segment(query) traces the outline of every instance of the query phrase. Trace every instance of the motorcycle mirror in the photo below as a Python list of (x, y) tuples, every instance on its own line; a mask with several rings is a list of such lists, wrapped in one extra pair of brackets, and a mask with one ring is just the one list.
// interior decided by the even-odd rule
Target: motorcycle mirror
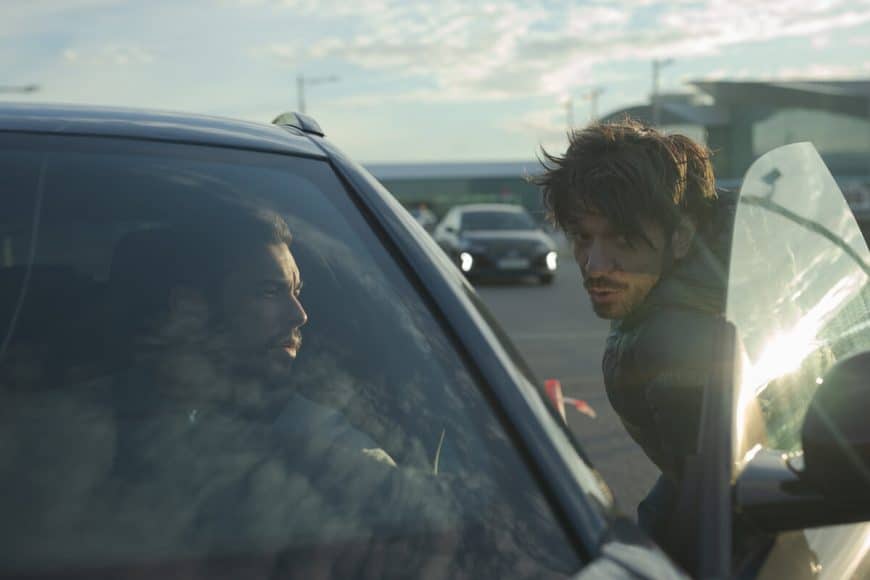
[(828, 497), (866, 497), (870, 491), (870, 422), (866, 413), (870, 406), (870, 352), (864, 352), (838, 362), (820, 379), (821, 383), (810, 404), (802, 428), (802, 438), (805, 468), (801, 477)]

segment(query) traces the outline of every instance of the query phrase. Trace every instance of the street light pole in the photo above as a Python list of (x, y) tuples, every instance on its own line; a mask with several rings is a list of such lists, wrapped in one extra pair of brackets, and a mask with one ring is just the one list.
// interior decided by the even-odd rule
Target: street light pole
[(305, 92), (306, 86), (309, 86), (339, 81), (338, 77), (334, 75), (318, 77), (306, 77), (305, 75), (299, 74), (296, 79), (297, 83), (297, 109), (299, 113), (305, 113), (306, 109)]
[(653, 126), (658, 126), (660, 122), (661, 111), (660, 109), (659, 86), (659, 78), (661, 69), (673, 63), (673, 59), (667, 58), (669, 59), (654, 59), (652, 62), (652, 92), (651, 96), (652, 112), (652, 120)]
[(573, 97), (569, 95), (564, 99), (563, 103), (565, 108), (566, 114), (566, 121), (567, 129), (569, 133), (573, 131), (575, 123), (574, 118), (574, 108)]
[(605, 89), (600, 87), (596, 87), (584, 94), (584, 99), (590, 101), (590, 122), (597, 122), (598, 99), (604, 93)]
[(297, 110), (301, 113), (305, 113), (305, 94), (304, 96), (305, 80), (303, 75), (299, 74), (296, 79), (297, 83)]

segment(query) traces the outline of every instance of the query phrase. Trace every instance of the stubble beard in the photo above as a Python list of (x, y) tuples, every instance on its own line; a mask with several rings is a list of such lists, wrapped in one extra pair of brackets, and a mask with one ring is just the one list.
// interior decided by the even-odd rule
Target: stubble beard
[[(619, 286), (621, 293), (620, 299), (611, 303), (596, 303), (590, 295), (591, 306), (595, 314), (600, 318), (606, 320), (620, 320), (628, 316), (640, 306), (646, 299), (649, 293), (655, 285), (655, 279), (650, 284), (636, 285), (628, 283), (620, 283)], [(613, 287), (617, 287), (614, 283)]]

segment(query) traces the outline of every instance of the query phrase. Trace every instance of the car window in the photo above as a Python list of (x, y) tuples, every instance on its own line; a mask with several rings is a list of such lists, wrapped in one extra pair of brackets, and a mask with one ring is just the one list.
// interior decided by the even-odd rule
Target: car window
[(466, 211), (461, 214), (461, 229), (470, 231), (477, 230), (522, 230), (535, 229), (536, 225), (532, 219), (528, 214), (519, 212), (497, 211), (492, 212), (480, 211)]
[(60, 573), (102, 570), (110, 576), (127, 571), (157, 577), (243, 570), (245, 576), (345, 577), (426, 576), (567, 577), (580, 567), (576, 554), (529, 469), (440, 324), (403, 275), (325, 161), (246, 151), (121, 140), (3, 135), (0, 144), (0, 310), (0, 481), (2, 566), (6, 571)]

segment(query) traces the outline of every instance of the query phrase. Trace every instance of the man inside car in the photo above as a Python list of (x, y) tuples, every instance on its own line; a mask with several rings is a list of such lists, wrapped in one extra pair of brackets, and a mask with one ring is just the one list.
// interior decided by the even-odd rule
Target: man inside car
[[(227, 212), (225, 217), (133, 232), (124, 237), (115, 249), (109, 286), (115, 309), (115, 332), (128, 347), (129, 363), (141, 368), (152, 362), (154, 372), (170, 375), (173, 380), (155, 382), (148, 392), (121, 393), (133, 397), (148, 396), (153, 402), (176, 405), (193, 424), (200, 415), (224, 408), (253, 417), (267, 418), (280, 411), (288, 396), (286, 385), (301, 343), (301, 330), (308, 318), (299, 298), (302, 286), (299, 270), (289, 248), (291, 234), (281, 217), (237, 208), (221, 208), (213, 213)], [(177, 379), (184, 379), (184, 388), (177, 388)]]
[(595, 315), (612, 321), (602, 361), (607, 396), (628, 432), (663, 473), (638, 508), (638, 523), (666, 547), (687, 456), (694, 454), (701, 411), (702, 390), (711, 372), (715, 331), (724, 313), (727, 264), (734, 213), (734, 198), (716, 192), (709, 151), (683, 135), (667, 135), (632, 120), (609, 124), (594, 124), (571, 134), (569, 147), (563, 156), (546, 155), (545, 172), (537, 179), (554, 223), (568, 235)]
[[(462, 520), (462, 512), (493, 518), (482, 507), (493, 491), (472, 477), (452, 478), (417, 469), (399, 468), (391, 456), (361, 432), (349, 448), (345, 436), (339, 441), (332, 421), (328, 430), (281, 428), (281, 421), (310, 426), (312, 403), (299, 396), (292, 367), (301, 345), (301, 328), (308, 320), (298, 295), (303, 281), (289, 246), (290, 237), (285, 222), (275, 215), (232, 207), (210, 212), (209, 221), (144, 230), (127, 235), (117, 247), (110, 280), (117, 343), (129, 345), (120, 355), (125, 361), (114, 386), (118, 431), (114, 481), (106, 493), (117, 507), (118, 518), (132, 525), (119, 533), (128, 535), (136, 550), (159, 551), (228, 549), (280, 550), (298, 538), (315, 537), (325, 529), (342, 530), (351, 537), (421, 526), (452, 531)], [(441, 541), (459, 542), (458, 536), (444, 536)], [(215, 214), (226, 212), (224, 223)]]

